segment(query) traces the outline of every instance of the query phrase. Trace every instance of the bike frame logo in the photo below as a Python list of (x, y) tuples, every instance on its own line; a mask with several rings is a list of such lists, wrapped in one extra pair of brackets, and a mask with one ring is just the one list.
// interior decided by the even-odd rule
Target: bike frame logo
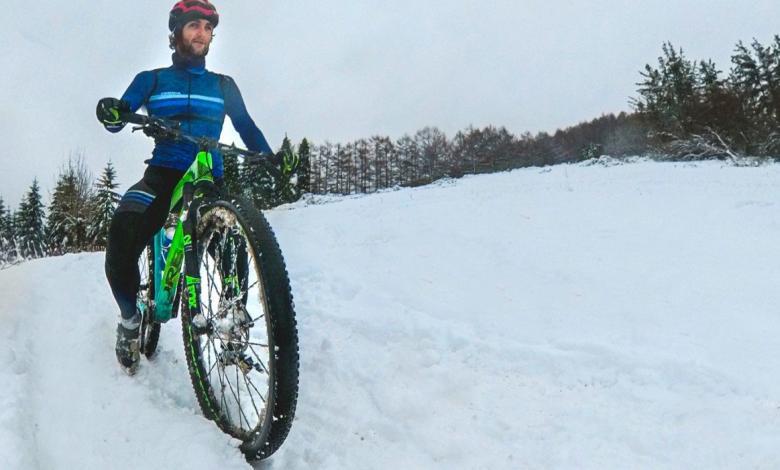
[(197, 287), (200, 283), (200, 278), (196, 277), (186, 276), (186, 283), (189, 293), (188, 301), (189, 307), (192, 311), (198, 307), (198, 294)]

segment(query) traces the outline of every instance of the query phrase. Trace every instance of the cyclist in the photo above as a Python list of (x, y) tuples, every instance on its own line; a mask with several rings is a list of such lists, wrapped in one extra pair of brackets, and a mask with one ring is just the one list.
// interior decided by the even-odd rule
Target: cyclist
[[(141, 72), (134, 79), (121, 99), (103, 98), (98, 103), (96, 112), (99, 121), (111, 132), (119, 132), (125, 124), (119, 116), (124, 112), (135, 112), (144, 105), (149, 116), (169, 118), (182, 123), (182, 130), (191, 135), (219, 139), (225, 116), (229, 117), (249, 150), (271, 154), (271, 149), (263, 134), (248, 114), (238, 87), (230, 77), (212, 72), (205, 68), (205, 62), (219, 19), (215, 6), (206, 0), (181, 0), (174, 5), (169, 15), (170, 47), (173, 51), (171, 67)], [(195, 143), (158, 139), (143, 177), (124, 194), (111, 221), (105, 264), (106, 275), (122, 316), (117, 328), (116, 355), (121, 366), (132, 375), (136, 370), (140, 359), (139, 336), (141, 317), (135, 304), (140, 281), (138, 259), (148, 241), (165, 223), (173, 189), (191, 164), (198, 150)], [(223, 161), (220, 153), (212, 149), (215, 180), (220, 183), (223, 172)]]

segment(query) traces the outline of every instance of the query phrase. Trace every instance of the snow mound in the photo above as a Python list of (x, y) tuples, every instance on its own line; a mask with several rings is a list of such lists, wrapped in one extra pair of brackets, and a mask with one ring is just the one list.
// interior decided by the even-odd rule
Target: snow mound
[[(302, 357), (299, 406), (289, 440), (262, 469), (771, 468), (780, 461), (780, 330), (778, 274), (780, 263), (780, 165), (738, 168), (711, 161), (688, 165), (638, 161), (628, 164), (567, 165), (466, 178), (438, 186), (390, 191), (365, 197), (324, 198), (316, 204), (301, 202), (267, 213), (286, 256), (296, 302)], [(187, 376), (179, 324), (164, 325), (159, 356), (131, 379), (119, 371), (113, 356), (116, 309), (103, 276), (102, 253), (38, 260), (0, 271), (0, 364), (0, 469), (249, 468), (232, 440), (201, 416)]]

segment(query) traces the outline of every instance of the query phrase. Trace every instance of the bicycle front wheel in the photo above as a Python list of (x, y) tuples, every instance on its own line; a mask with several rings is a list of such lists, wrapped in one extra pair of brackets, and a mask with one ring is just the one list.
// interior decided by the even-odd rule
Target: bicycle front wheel
[[(281, 446), (291, 427), (297, 402), (299, 353), (294, 309), (289, 281), (281, 251), (270, 226), (260, 212), (244, 199), (232, 198), (204, 206), (197, 225), (197, 252), (199, 259), (200, 299), (192, 299), (187, 291), (182, 297), (183, 333), (190, 376), (203, 413), (225, 432), (243, 441), (241, 449), (249, 460), (261, 460), (268, 457)], [(190, 307), (195, 302), (199, 302), (202, 318), (194, 319)]]

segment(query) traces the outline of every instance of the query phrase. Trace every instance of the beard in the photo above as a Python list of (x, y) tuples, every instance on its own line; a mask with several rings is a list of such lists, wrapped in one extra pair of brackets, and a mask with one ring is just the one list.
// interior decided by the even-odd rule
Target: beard
[(206, 44), (202, 51), (198, 52), (195, 48), (195, 44), (191, 42), (186, 44), (184, 41), (180, 41), (178, 49), (181, 54), (186, 56), (193, 57), (204, 57), (208, 54), (209, 50), (210, 44)]

